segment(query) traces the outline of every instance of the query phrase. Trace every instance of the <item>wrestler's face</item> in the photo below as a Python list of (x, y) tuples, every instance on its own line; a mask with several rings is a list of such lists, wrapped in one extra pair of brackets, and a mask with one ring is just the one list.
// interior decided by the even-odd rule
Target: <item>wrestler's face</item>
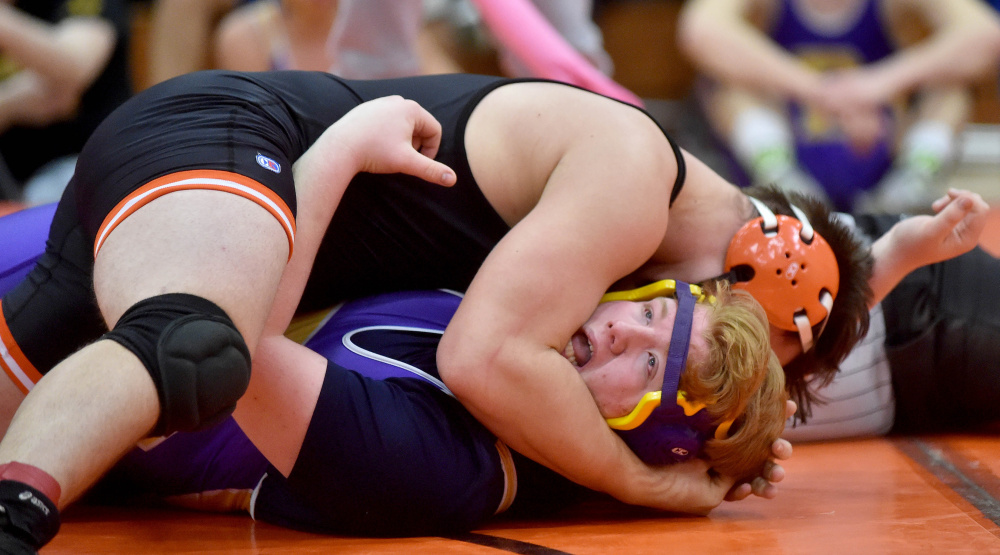
[[(611, 302), (601, 304), (586, 323), (572, 338), (563, 354), (577, 368), (595, 400), (602, 415), (606, 418), (621, 417), (632, 411), (645, 393), (662, 390), (663, 375), (675, 317), (677, 305), (673, 298), (660, 297), (649, 301), (639, 302)], [(703, 336), (707, 322), (708, 306), (700, 304), (695, 306), (689, 360), (695, 360), (706, 355), (707, 345)]]

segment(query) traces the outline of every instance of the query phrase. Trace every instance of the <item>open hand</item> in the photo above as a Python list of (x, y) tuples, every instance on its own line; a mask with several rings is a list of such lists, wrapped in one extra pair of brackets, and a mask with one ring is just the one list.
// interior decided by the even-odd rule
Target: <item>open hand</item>
[(985, 226), (989, 207), (979, 194), (957, 189), (950, 189), (947, 194), (934, 202), (932, 207), (936, 214), (913, 216), (905, 219), (896, 224), (891, 231), (893, 241), (900, 255), (916, 267), (934, 263), (961, 255), (975, 247)]

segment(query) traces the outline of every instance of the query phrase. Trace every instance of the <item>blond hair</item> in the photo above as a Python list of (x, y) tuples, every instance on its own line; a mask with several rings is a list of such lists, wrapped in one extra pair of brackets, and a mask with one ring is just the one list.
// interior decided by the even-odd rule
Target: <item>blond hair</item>
[(759, 475), (771, 454), (771, 446), (784, 430), (786, 398), (784, 375), (780, 363), (771, 348), (768, 323), (762, 307), (748, 292), (731, 290), (723, 281), (713, 287), (717, 302), (711, 306), (704, 335), (708, 346), (708, 355), (698, 360), (689, 359), (687, 367), (681, 377), (679, 388), (686, 392), (689, 401), (707, 404), (706, 409), (716, 424), (735, 419), (725, 439), (710, 439), (705, 443), (704, 452), (717, 472), (730, 476), (747, 478)]

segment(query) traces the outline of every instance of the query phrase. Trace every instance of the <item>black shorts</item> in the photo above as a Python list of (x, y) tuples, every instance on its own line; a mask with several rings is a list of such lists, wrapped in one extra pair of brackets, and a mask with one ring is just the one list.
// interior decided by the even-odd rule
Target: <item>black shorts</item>
[(170, 191), (195, 188), (223, 190), (249, 198), (273, 214), (293, 241), (295, 201), (292, 164), (329, 125), (361, 101), (335, 77), (320, 73), (246, 74), (213, 71), (190, 74), (157, 85), (130, 99), (100, 125), (83, 149), (75, 173), (56, 210), (43, 256), (28, 277), (2, 299), (1, 339), (6, 350), (15, 354), (19, 371), (33, 382), (78, 348), (98, 338), (107, 330), (93, 295), (93, 260), (100, 245), (117, 224), (144, 204)]

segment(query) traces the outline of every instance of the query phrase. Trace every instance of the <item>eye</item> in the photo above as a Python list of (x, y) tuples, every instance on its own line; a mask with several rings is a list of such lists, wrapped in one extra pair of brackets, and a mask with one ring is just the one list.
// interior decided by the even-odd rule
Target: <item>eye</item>
[(647, 360), (647, 370), (655, 371), (657, 364), (657, 357), (653, 354), (649, 354)]
[(647, 323), (651, 323), (653, 319), (654, 315), (652, 310), (648, 305), (643, 307), (643, 314), (647, 321)]

